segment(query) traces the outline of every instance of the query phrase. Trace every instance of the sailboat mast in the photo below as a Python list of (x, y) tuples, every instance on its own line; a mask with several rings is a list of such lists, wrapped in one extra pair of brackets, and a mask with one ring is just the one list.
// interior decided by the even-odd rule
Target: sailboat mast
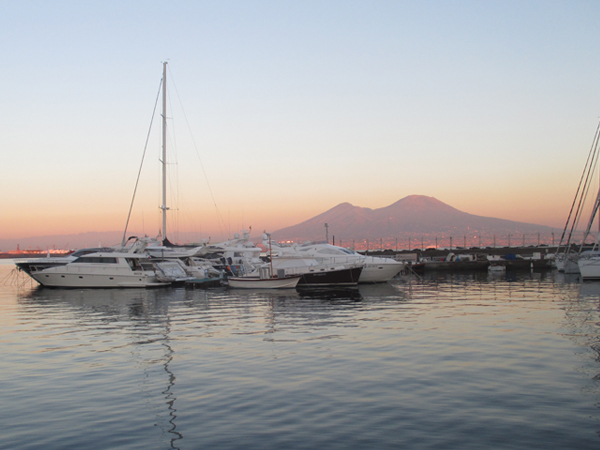
[(162, 203), (161, 207), (162, 213), (162, 232), (163, 240), (167, 238), (166, 221), (167, 223), (167, 210), (170, 209), (166, 206), (167, 202), (166, 195), (167, 171), (166, 139), (167, 115), (167, 109), (166, 79), (167, 72), (166, 70), (167, 62), (163, 62), (162, 96)]

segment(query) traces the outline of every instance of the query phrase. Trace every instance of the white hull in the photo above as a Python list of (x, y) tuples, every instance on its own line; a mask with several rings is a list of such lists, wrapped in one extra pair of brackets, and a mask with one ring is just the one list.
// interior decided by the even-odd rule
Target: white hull
[(245, 277), (229, 277), (227, 280), (229, 287), (233, 288), (256, 289), (272, 289), (295, 288), (300, 279), (300, 276), (296, 276), (283, 278), (264, 278), (247, 276)]
[(392, 260), (391, 258), (375, 258), (367, 257), (366, 261), (358, 281), (360, 283), (376, 283), (387, 282), (397, 275), (404, 267), (404, 263)]
[(107, 274), (95, 274), (82, 272), (76, 273), (45, 273), (48, 271), (43, 271), (32, 275), (32, 277), (43, 286), (52, 287), (94, 288), (130, 287), (139, 288), (162, 286), (171, 284), (167, 282), (158, 282), (154, 276), (149, 276), (142, 273), (132, 273), (131, 275)]
[(591, 280), (596, 279), (600, 280), (600, 257), (595, 257), (593, 258), (585, 259), (583, 258), (578, 261), (579, 270), (581, 274), (582, 280)]

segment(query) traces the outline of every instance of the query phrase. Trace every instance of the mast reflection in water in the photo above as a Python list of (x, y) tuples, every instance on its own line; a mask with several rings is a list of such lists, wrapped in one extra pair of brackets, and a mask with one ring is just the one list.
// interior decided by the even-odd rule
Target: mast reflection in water
[(171, 448), (175, 448), (178, 449), (179, 447), (175, 446), (175, 442), (183, 438), (183, 437), (176, 429), (177, 427), (175, 421), (177, 417), (176, 413), (175, 402), (176, 398), (172, 390), (175, 385), (176, 376), (169, 370), (169, 364), (173, 358), (173, 351), (168, 342), (168, 333), (169, 329), (167, 327), (167, 331), (165, 335), (165, 341), (163, 344), (167, 351), (166, 356), (166, 360), (164, 364), (164, 369), (168, 376), (168, 386), (162, 393), (165, 397), (169, 412), (169, 422), (170, 426), (167, 431), (172, 436), (170, 441)]

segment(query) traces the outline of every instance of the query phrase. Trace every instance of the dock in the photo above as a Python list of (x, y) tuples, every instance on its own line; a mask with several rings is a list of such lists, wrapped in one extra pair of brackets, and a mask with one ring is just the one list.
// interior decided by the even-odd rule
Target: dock
[(507, 247), (495, 248), (489, 247), (455, 248), (451, 249), (445, 248), (433, 248), (398, 251), (389, 250), (379, 251), (369, 251), (367, 255), (389, 257), (394, 259), (406, 261), (416, 272), (433, 271), (487, 271), (491, 263), (505, 266), (507, 270), (543, 270), (552, 268), (554, 256), (558, 247), (542, 246), (531, 246), (529, 247)]

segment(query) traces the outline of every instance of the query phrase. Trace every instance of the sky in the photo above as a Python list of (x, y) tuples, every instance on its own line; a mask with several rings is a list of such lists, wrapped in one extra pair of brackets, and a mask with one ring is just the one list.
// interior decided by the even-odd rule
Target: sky
[(411, 194), (431, 196), (464, 212), (563, 228), (600, 118), (600, 2), (575, 0), (490, 1), (250, 1), (0, 1), (0, 39), (3, 58), (0, 120), (1, 166), (0, 239), (124, 229), (140, 167), (140, 178), (127, 230), (156, 236), (160, 228), (160, 110), (150, 126), (162, 74), (162, 62), (168, 61), (168, 232), (192, 231), (215, 240), (246, 228), (272, 231), (307, 220), (343, 202), (367, 208), (383, 208)]

